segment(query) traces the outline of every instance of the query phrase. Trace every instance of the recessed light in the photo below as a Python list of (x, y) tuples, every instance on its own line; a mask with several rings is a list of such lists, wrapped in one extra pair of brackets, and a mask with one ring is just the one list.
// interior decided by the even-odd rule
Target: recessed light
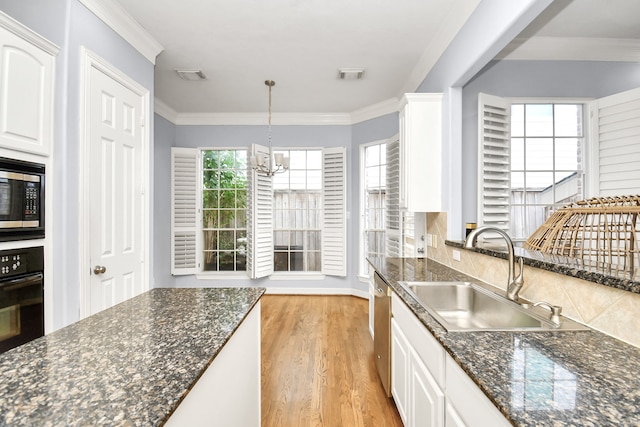
[(197, 81), (206, 80), (207, 78), (203, 71), (199, 69), (195, 69), (183, 70), (175, 69), (176, 73), (184, 80), (191, 81)]
[(339, 68), (337, 78), (343, 80), (359, 80), (363, 78), (365, 72), (364, 68)]

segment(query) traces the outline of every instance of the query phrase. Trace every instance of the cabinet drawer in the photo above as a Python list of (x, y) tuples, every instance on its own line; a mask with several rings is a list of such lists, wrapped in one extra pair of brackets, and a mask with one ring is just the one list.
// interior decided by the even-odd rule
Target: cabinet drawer
[(406, 305), (395, 293), (392, 293), (392, 313), (393, 317), (415, 350), (416, 353), (427, 367), (441, 388), (444, 388), (445, 376), (445, 351), (439, 343)]

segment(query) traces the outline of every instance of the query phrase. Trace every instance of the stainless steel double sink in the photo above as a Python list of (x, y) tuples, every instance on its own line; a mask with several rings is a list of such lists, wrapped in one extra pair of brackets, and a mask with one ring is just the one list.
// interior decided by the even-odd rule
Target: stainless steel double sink
[(406, 288), (422, 306), (448, 331), (562, 331), (589, 330), (586, 326), (562, 316), (558, 324), (550, 320), (549, 312), (542, 308), (527, 308), (477, 284), (468, 282), (398, 282)]

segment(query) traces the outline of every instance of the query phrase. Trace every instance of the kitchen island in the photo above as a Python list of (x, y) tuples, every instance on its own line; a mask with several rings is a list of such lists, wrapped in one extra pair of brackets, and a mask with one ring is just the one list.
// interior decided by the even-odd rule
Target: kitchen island
[[(190, 393), (221, 359), (242, 360), (248, 355), (229, 355), (233, 343), (241, 335), (246, 336), (253, 349), (250, 362), (255, 366), (243, 370), (248, 380), (254, 377), (257, 390), (257, 410), (259, 415), (260, 364), (259, 359), (259, 300), (266, 290), (259, 288), (157, 289), (148, 292), (0, 355), (0, 425), (49, 426), (103, 425), (116, 426), (153, 426), (165, 424), (195, 393)], [(239, 332), (251, 328), (248, 334)], [(254, 333), (257, 321), (257, 339)]]
[(594, 330), (551, 332), (447, 332), (399, 281), (479, 281), (434, 261), (426, 259), (373, 257), (368, 260), (408, 309), (445, 350), (449, 358), (462, 369), (506, 419), (510, 423), (517, 426), (640, 426), (640, 349)]

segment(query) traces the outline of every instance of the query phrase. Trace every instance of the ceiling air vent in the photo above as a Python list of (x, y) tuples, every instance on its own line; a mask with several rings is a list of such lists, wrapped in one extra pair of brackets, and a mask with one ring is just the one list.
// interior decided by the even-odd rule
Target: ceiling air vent
[(175, 69), (176, 73), (184, 80), (191, 81), (198, 81), (205, 80), (208, 78), (207, 77), (202, 70), (197, 69), (189, 70), (181, 70)]
[(338, 71), (338, 79), (345, 80), (359, 80), (363, 78), (365, 70), (362, 68), (339, 68)]

